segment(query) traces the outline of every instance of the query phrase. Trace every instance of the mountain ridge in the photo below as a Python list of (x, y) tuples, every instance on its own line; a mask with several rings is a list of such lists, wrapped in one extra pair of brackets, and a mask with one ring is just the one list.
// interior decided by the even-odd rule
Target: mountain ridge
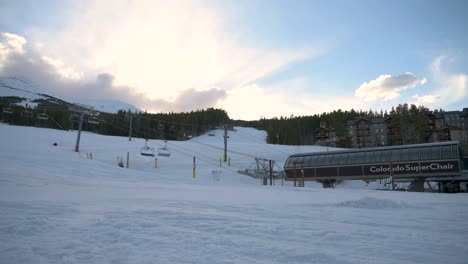
[(52, 100), (54, 104), (74, 105), (79, 104), (79, 105), (91, 108), (96, 111), (108, 113), (116, 113), (120, 110), (124, 110), (126, 111), (130, 109), (133, 112), (142, 112), (142, 110), (128, 103), (119, 100), (93, 99), (67, 98), (61, 98), (53, 94), (46, 88), (40, 86), (28, 79), (14, 76), (12, 77), (0, 77), (0, 97), (17, 97), (21, 98), (20, 102), (14, 102), (18, 105), (27, 105), (33, 108), (37, 107), (38, 105), (37, 101), (44, 100), (51, 102)]

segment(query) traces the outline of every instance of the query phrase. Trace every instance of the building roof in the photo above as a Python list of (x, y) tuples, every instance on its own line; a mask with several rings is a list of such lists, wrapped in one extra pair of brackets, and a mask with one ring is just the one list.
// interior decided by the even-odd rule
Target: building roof
[(344, 149), (329, 151), (320, 152), (302, 153), (295, 154), (291, 155), (291, 157), (296, 156), (298, 157), (308, 155), (320, 155), (324, 154), (341, 153), (347, 153), (364, 152), (369, 151), (384, 150), (405, 149), (414, 148), (418, 148), (432, 146), (456, 145), (460, 145), (459, 141), (446, 141), (444, 142), (424, 143), (420, 144), (416, 144), (402, 145), (394, 146), (374, 147), (370, 148), (350, 149)]

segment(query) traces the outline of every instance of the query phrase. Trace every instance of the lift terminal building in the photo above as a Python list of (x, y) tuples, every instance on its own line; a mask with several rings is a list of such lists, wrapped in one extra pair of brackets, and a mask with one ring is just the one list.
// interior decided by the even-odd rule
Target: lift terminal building
[(359, 149), (349, 149), (333, 151), (297, 154), (291, 155), (286, 161), (284, 167), (287, 180), (296, 181), (318, 181), (324, 183), (345, 180), (365, 180), (380, 179), (392, 177), (397, 180), (412, 181), (416, 191), (424, 191), (424, 181), (436, 181), (440, 184), (468, 182), (468, 159), (464, 158), (462, 149), (457, 141), (444, 142), (394, 146)]

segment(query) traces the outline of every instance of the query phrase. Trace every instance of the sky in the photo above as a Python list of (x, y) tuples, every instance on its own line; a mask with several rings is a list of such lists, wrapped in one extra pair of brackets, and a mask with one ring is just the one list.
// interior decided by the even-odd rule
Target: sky
[(151, 112), (188, 111), (212, 107), (225, 109), (232, 119), (257, 120), (262, 117), (298, 116), (318, 114), (335, 110), (386, 110), (403, 103), (422, 105), (431, 109), (460, 110), (468, 105), (468, 1), (443, 1), (412, 0), (408, 1), (347, 0), (339, 1), (226, 0), (188, 1), (125, 0), (79, 1), (25, 0), (11, 1), (0, 0), (0, 76), (14, 76), (26, 78), (64, 98), (99, 99), (121, 100)]

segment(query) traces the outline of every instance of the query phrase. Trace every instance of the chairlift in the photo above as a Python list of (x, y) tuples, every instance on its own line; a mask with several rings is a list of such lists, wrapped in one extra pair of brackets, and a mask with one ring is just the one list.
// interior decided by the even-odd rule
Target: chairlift
[(95, 117), (92, 116), (88, 118), (88, 123), (93, 124), (94, 124), (98, 125), (99, 123), (99, 119)]
[(32, 112), (28, 110), (25, 110), (21, 112), (21, 115), (22, 117), (31, 118), (33, 117), (33, 113)]
[(165, 141), (165, 146), (161, 148), (158, 148), (158, 156), (160, 156), (169, 157), (171, 154), (170, 150), (167, 147), (167, 142), (165, 139), (164, 143)]
[(149, 147), (147, 144), (148, 139), (145, 139), (145, 146), (140, 149), (140, 154), (143, 156), (149, 156), (153, 157), (155, 156), (154, 153), (154, 148)]
[(48, 120), (49, 117), (48, 116), (46, 113), (40, 113), (37, 115), (37, 119), (44, 120)]
[(13, 114), (13, 109), (9, 107), (5, 108), (3, 108), (2, 111), (3, 113), (8, 114)]

